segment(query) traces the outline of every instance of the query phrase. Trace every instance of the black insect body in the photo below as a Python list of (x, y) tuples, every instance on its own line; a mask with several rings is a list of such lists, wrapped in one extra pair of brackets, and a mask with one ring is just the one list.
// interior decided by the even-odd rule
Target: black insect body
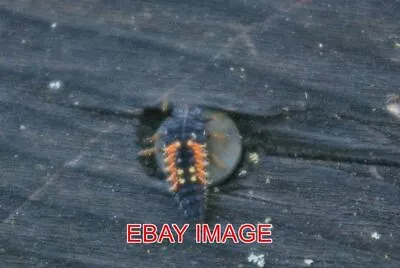
[(206, 198), (208, 156), (207, 151), (207, 136), (206, 125), (208, 118), (204, 117), (200, 108), (193, 108), (186, 107), (182, 108), (175, 108), (172, 113), (172, 117), (163, 122), (156, 134), (152, 137), (156, 142), (154, 150), (157, 155), (161, 150), (163, 161), (162, 167), (169, 183), (171, 184), (170, 190), (174, 193), (180, 209), (186, 218), (198, 222), (204, 221), (205, 213)]
[(199, 108), (174, 109), (173, 113), (173, 117), (166, 120), (161, 126), (159, 130), (161, 135), (160, 139), (162, 143), (164, 159), (166, 166), (164, 171), (168, 176), (167, 180), (170, 182), (171, 186), (170, 190), (175, 192), (175, 197), (179, 205), (179, 208), (183, 213), (186, 218), (197, 221), (203, 221), (205, 214), (207, 174), (206, 167), (208, 163), (206, 147), (207, 135), (205, 127), (206, 119), (203, 117)]
[(207, 189), (209, 184), (214, 185), (221, 182), (230, 175), (238, 163), (242, 150), (241, 137), (234, 123), (226, 116), (220, 113), (195, 107), (183, 106), (172, 109), (171, 116), (164, 121), (156, 132), (149, 140), (155, 143), (153, 148), (142, 150), (138, 155), (148, 155), (155, 154), (158, 166), (162, 169), (178, 204), (179, 209), (188, 221), (201, 222), (205, 220)]

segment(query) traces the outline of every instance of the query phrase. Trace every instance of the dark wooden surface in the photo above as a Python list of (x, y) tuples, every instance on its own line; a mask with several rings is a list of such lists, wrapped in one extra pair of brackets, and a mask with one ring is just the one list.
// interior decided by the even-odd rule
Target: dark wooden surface
[[(179, 267), (258, 267), (248, 257), (253, 255), (263, 259), (266, 267), (400, 267), (400, 189), (399, 175), (400, 167), (400, 121), (384, 110), (388, 94), (399, 94), (400, 76), (400, 3), (396, 1), (256, 1), (113, 1), (99, 0), (63, 1), (49, 0), (39, 1), (1, 0), (0, 6), (0, 258), (2, 267)], [(243, 136), (246, 152), (238, 171), (246, 175), (236, 175), (210, 193), (208, 211), (209, 223), (258, 223), (270, 220), (273, 227), (273, 245), (197, 245), (189, 236), (183, 245), (126, 245), (125, 240), (126, 223), (162, 223), (181, 222), (174, 201), (166, 191), (164, 182), (150, 175), (149, 168), (135, 155), (142, 147), (139, 137), (159, 124), (155, 117), (148, 120), (138, 113), (143, 107), (155, 107), (167, 91), (172, 102), (204, 105), (228, 111), (237, 124)], [(258, 152), (260, 160), (256, 165), (248, 160), (248, 154)]]

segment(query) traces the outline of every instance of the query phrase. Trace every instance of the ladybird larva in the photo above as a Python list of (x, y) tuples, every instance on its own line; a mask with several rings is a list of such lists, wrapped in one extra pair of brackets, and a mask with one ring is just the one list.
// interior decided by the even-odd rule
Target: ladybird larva
[(207, 192), (208, 185), (214, 185), (222, 182), (230, 175), (240, 160), (242, 150), (242, 146), (240, 134), (232, 120), (224, 114), (208, 110), (204, 110), (198, 107), (192, 107), (184, 106), (174, 108), (171, 115), (161, 125), (154, 136), (158, 138), (155, 141), (155, 154), (158, 166), (164, 171), (166, 179), (170, 185), (170, 189), (178, 203), (179, 209), (186, 218), (186, 219), (197, 222), (201, 222), (205, 220), (205, 216)]

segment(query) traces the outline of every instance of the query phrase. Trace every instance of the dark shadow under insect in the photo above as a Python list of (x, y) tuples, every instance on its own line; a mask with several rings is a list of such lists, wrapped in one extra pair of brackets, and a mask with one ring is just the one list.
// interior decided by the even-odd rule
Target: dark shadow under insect
[(140, 151), (138, 155), (145, 156), (155, 155), (157, 164), (170, 184), (170, 189), (178, 203), (179, 209), (188, 221), (201, 222), (205, 220), (205, 211), (208, 185), (219, 183), (231, 174), (237, 165), (241, 157), (242, 149), (241, 137), (234, 123), (223, 113), (207, 110), (196, 107), (183, 106), (174, 108), (168, 111), (170, 116), (163, 122), (154, 135), (144, 140), (151, 143), (153, 147)]

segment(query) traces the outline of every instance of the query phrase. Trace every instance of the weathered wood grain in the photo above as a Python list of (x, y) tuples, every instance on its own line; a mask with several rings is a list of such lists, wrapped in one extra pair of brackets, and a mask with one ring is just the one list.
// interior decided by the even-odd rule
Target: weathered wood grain
[[(399, 94), (400, 46), (399, 4), (394, 1), (256, 1), (105, 1), (19, 1), (3, 0), (0, 5), (0, 260), (5, 267), (258, 267), (247, 259), (252, 253), (264, 260), (266, 267), (399, 267), (400, 186), (400, 121), (384, 110), (388, 94)], [(141, 108), (155, 107), (167, 92), (171, 101), (218, 108), (229, 113), (242, 133), (246, 150), (242, 164), (230, 181), (211, 190), (208, 209), (209, 223), (256, 223), (270, 221), (273, 227), (273, 245), (199, 245), (189, 236), (183, 245), (126, 245), (125, 231), (126, 223), (179, 223), (181, 219), (163, 181), (151, 175), (153, 170), (135, 155), (141, 148), (140, 137), (157, 127), (160, 118), (140, 115)], [(258, 152), (260, 160), (256, 165), (248, 160), (248, 153)]]

